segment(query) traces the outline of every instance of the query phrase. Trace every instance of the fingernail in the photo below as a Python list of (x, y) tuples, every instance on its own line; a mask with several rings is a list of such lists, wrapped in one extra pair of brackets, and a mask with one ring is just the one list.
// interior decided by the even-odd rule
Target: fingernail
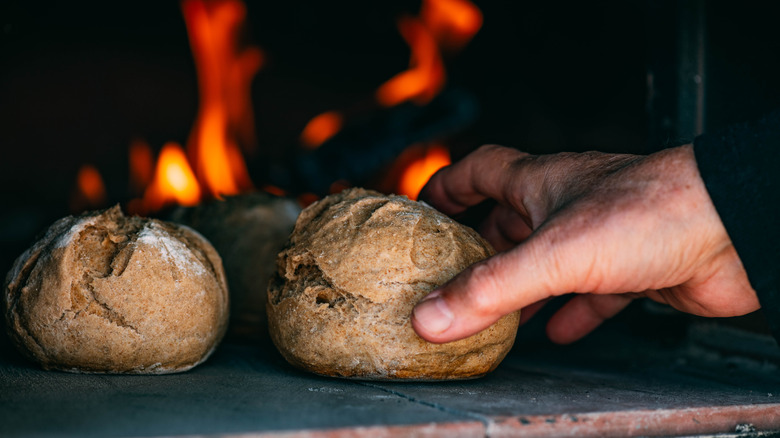
[(440, 334), (449, 328), (452, 324), (454, 317), (446, 302), (440, 297), (440, 293), (436, 291), (423, 299), (413, 310), (413, 316), (419, 325), (427, 332), (433, 334)]
[(441, 290), (439, 289), (433, 291), (420, 300), (420, 302), (422, 302), (430, 300), (440, 296), (441, 294)]

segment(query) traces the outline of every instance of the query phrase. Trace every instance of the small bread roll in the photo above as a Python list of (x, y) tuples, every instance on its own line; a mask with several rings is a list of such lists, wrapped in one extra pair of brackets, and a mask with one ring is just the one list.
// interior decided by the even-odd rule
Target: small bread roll
[(258, 192), (228, 197), (187, 208), (181, 207), (173, 212), (171, 220), (191, 227), (207, 238), (222, 257), (230, 292), (230, 320), (227, 337), (254, 342), (269, 343), (265, 305), (268, 282), (275, 271), (277, 255), (284, 247), (301, 209), (295, 200)]
[(7, 277), (3, 295), (7, 327), (11, 339), (22, 353), (45, 368), (74, 372), (156, 374), (184, 371), (202, 362), (213, 352), (225, 331), (228, 318), (228, 297), (225, 277), (219, 255), (204, 238), (189, 228), (155, 220), (124, 216), (118, 206), (105, 211), (61, 219), (50, 227), (42, 238), (17, 259)]
[(495, 368), (511, 348), (519, 322), (519, 313), (509, 314), (487, 329), (466, 339), (444, 344), (429, 343), (418, 336), (411, 327), (410, 316), (414, 305), (436, 287), (444, 283), (470, 265), (493, 254), (491, 246), (475, 232), (427, 206), (400, 196), (388, 196), (361, 189), (352, 189), (325, 198), (304, 210), (299, 217), (288, 245), (279, 255), (276, 275), (269, 286), (267, 307), (270, 333), (273, 341), (283, 356), (294, 366), (322, 375), (377, 380), (407, 379), (412, 380), (462, 379), (482, 376)]

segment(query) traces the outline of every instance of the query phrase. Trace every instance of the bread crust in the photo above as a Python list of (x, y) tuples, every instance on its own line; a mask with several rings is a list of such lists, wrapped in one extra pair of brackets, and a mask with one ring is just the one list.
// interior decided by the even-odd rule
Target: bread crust
[(156, 220), (124, 216), (118, 206), (108, 210), (62, 219), (50, 227), (42, 238), (17, 259), (6, 279), (3, 293), (7, 330), (12, 341), (22, 353), (45, 368), (74, 372), (107, 373), (157, 374), (185, 371), (204, 361), (213, 351), (224, 334), (228, 316), (228, 298), (226, 282), (220, 258), (208, 241), (189, 228)]
[(229, 286), (231, 306), (227, 339), (269, 344), (265, 306), (268, 283), (275, 270), (277, 255), (283, 248), (293, 228), (297, 217), (301, 210), (297, 202), (289, 198), (276, 197), (260, 192), (235, 196), (200, 204), (196, 207), (178, 208), (172, 215), (172, 221), (192, 227), (208, 239), (221, 256)]
[(287, 247), (280, 254), (277, 261), (277, 273), (269, 286), (267, 307), (270, 333), (274, 343), (285, 358), (296, 367), (322, 375), (375, 380), (431, 380), (476, 378), (495, 369), (513, 344), (519, 320), (519, 312), (508, 315), (487, 329), (466, 339), (444, 344), (433, 344), (422, 339), (412, 329), (409, 317), (415, 304), (436, 287), (444, 283), (470, 265), (493, 254), (491, 246), (475, 232), (427, 206), (400, 196), (388, 196), (362, 189), (351, 189), (317, 202), (301, 213)]

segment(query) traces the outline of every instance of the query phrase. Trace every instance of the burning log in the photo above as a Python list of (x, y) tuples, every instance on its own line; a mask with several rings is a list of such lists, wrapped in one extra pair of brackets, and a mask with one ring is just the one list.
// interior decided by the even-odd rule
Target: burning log
[[(271, 183), (298, 192), (312, 192), (323, 196), (334, 181), (345, 180), (358, 185), (365, 185), (372, 176), (394, 160), (403, 151), (420, 142), (438, 140), (473, 123), (477, 116), (476, 100), (470, 95), (457, 91), (443, 92), (447, 77), (443, 54), (463, 48), (482, 27), (482, 14), (479, 8), (467, 0), (423, 0), (419, 16), (402, 16), (398, 21), (398, 30), (410, 49), (409, 68), (393, 76), (377, 88), (373, 97), (372, 110), (366, 111), (365, 105), (358, 105), (351, 111), (327, 111), (311, 119), (301, 133), (300, 143), (308, 152), (295, 157), (292, 164), (279, 163), (268, 170)], [(446, 159), (437, 150), (434, 157), (425, 159), (415, 167), (418, 174), (411, 178), (413, 184), (402, 182), (399, 188), (402, 193), (415, 198), (426, 179), (437, 169), (449, 163), (449, 154), (445, 151)]]
[(354, 119), (339, 132), (315, 150), (302, 152), (289, 158), (289, 162), (269, 164), (263, 173), (268, 175), (270, 183), (294, 193), (312, 192), (321, 195), (327, 194), (333, 181), (344, 180), (360, 185), (372, 178), (385, 166), (393, 162), (403, 150), (414, 144), (439, 139), (460, 131), (471, 125), (478, 117), (478, 105), (474, 96), (464, 91), (451, 89), (442, 93), (424, 107), (409, 102), (390, 108), (376, 111)]

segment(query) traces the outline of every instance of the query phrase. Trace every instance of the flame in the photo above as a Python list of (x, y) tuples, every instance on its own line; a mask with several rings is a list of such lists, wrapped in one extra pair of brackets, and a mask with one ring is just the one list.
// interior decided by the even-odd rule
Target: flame
[(129, 152), (131, 185), (136, 194), (143, 193), (143, 198), (131, 200), (127, 207), (132, 213), (145, 214), (155, 211), (170, 203), (188, 206), (197, 204), (204, 197), (204, 192), (213, 197), (238, 193), (253, 188), (241, 149), (251, 150), (255, 146), (254, 115), (251, 103), (251, 81), (264, 63), (264, 53), (257, 47), (240, 47), (241, 30), (246, 14), (245, 5), (239, 0), (183, 0), (182, 10), (197, 71), (200, 101), (197, 115), (187, 143), (187, 155), (178, 144), (172, 142), (164, 145), (155, 168), (153, 162), (152, 149), (145, 141), (137, 140), (131, 143)]
[[(483, 18), (480, 9), (468, 0), (422, 0), (419, 18), (406, 17), (400, 20), (398, 24), (401, 34), (411, 49), (410, 67), (381, 85), (376, 91), (376, 99), (382, 106), (393, 106), (410, 99), (417, 104), (426, 104), (440, 92), (446, 81), (446, 73), (441, 53), (442, 49), (453, 51), (461, 48), (470, 41), (482, 26)], [(396, 191), (413, 199), (417, 198), (422, 187), (437, 170), (451, 163), (448, 150), (442, 146), (434, 145), (427, 148), (421, 157), (413, 161), (404, 168), (408, 153), (415, 155), (420, 154), (420, 145), (409, 147), (396, 161), (394, 168), (404, 169), (399, 180)]]
[[(256, 144), (251, 96), (251, 82), (265, 62), (264, 52), (260, 48), (241, 46), (242, 28), (246, 15), (246, 6), (239, 0), (182, 0), (182, 10), (197, 71), (200, 102), (197, 115), (187, 143), (187, 154), (177, 143), (168, 143), (163, 147), (155, 168), (150, 145), (140, 140), (131, 143), (129, 154), (131, 184), (135, 192), (144, 194), (143, 199), (132, 200), (127, 208), (146, 214), (169, 204), (194, 205), (200, 201), (204, 193), (213, 197), (235, 194), (253, 188), (241, 150), (252, 151)], [(479, 9), (467, 0), (423, 0), (419, 17), (404, 17), (398, 21), (399, 32), (411, 49), (409, 68), (388, 80), (377, 89), (375, 96), (379, 104), (388, 107), (410, 100), (419, 105), (426, 104), (440, 92), (447, 80), (441, 50), (463, 47), (482, 26), (482, 15)], [(404, 173), (397, 191), (415, 199), (423, 185), (436, 170), (450, 163), (448, 151), (440, 146), (430, 146), (423, 157), (411, 164)], [(316, 148), (341, 130), (344, 123), (344, 115), (334, 110), (313, 117), (301, 134), (301, 143), (308, 148)], [(94, 205), (104, 202), (106, 195), (100, 174), (89, 165), (79, 173), (78, 183), (80, 195)], [(313, 202), (317, 196), (303, 193), (300, 197), (304, 203)], [(335, 182), (331, 189), (336, 191), (349, 184)], [(267, 186), (266, 191), (274, 192), (276, 188)]]
[(478, 7), (466, 0), (423, 0), (420, 13), (421, 18), (431, 33), (442, 46), (451, 50), (459, 49), (469, 42), (480, 29), (483, 22), (483, 16)]
[(252, 80), (265, 63), (265, 53), (257, 47), (248, 47), (238, 54), (235, 62), (229, 65), (228, 74), (225, 90), (225, 97), (227, 105), (229, 124), (243, 149), (248, 152), (254, 152), (257, 144), (254, 123), (254, 112), (251, 100), (251, 88)]
[(77, 177), (77, 185), (78, 193), (83, 200), (87, 207), (95, 208), (104, 204), (106, 199), (106, 192), (105, 185), (101, 176), (97, 169), (91, 165), (83, 165), (79, 170)]
[(411, 49), (410, 68), (398, 74), (380, 86), (376, 92), (376, 100), (382, 105), (388, 107), (397, 105), (408, 100), (413, 100), (418, 104), (427, 104), (443, 87), (446, 79), (444, 65), (435, 39), (421, 20), (411, 17), (405, 17), (399, 20), (398, 26), (400, 33)]
[(170, 203), (177, 203), (181, 205), (189, 206), (197, 204), (201, 198), (201, 190), (181, 146), (174, 142), (164, 144), (159, 156), (152, 183), (148, 186), (144, 195), (143, 207), (145, 211), (155, 211)]
[(250, 98), (251, 80), (263, 63), (263, 53), (257, 48), (238, 50), (238, 36), (247, 11), (244, 4), (236, 0), (227, 0), (208, 2), (201, 0), (186, 0), (181, 4), (198, 75), (200, 103), (197, 117), (188, 142), (188, 152), (198, 177), (212, 196), (235, 194), (251, 188), (252, 184), (238, 146), (238, 139), (254, 141), (253, 113)]
[[(479, 8), (467, 0), (423, 0), (418, 17), (402, 17), (397, 23), (400, 34), (409, 46), (411, 51), (408, 69), (397, 74), (376, 89), (375, 98), (378, 104), (385, 107), (391, 107), (410, 100), (420, 105), (428, 104), (443, 88), (446, 81), (446, 72), (441, 50), (453, 51), (461, 48), (470, 41), (483, 25), (483, 15)], [(426, 156), (408, 166), (398, 185), (398, 192), (415, 199), (426, 181), (436, 170), (450, 163), (449, 153), (442, 147), (436, 146), (428, 149)], [(310, 121), (301, 134), (301, 143), (309, 149), (316, 148), (337, 133), (343, 126), (343, 116), (339, 113), (332, 111), (321, 114)], [(402, 155), (391, 168), (402, 169), (405, 162)], [(388, 187), (392, 187), (397, 169), (390, 178), (386, 178)], [(337, 191), (341, 186), (335, 185)]]
[(310, 149), (314, 149), (318, 147), (333, 136), (340, 131), (343, 124), (343, 116), (338, 111), (328, 111), (313, 118), (309, 121), (301, 133), (300, 140), (303, 145)]
[(446, 148), (440, 145), (432, 145), (426, 149), (423, 156), (409, 164), (402, 174), (397, 190), (399, 194), (405, 195), (411, 199), (416, 200), (421, 190), (433, 174), (441, 168), (451, 164), (451, 160), (449, 152)]

